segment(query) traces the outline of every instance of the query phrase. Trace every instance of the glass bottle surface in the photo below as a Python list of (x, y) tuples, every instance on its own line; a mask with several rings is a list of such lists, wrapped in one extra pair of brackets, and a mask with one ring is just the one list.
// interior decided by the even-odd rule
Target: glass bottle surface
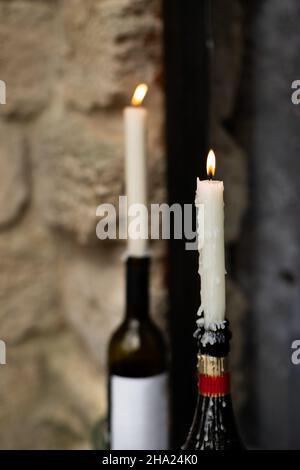
[(184, 450), (234, 450), (245, 449), (238, 431), (233, 410), (230, 391), (230, 374), (228, 365), (229, 343), (231, 336), (228, 326), (228, 322), (224, 321), (218, 325), (212, 330), (205, 330), (203, 323), (198, 329), (195, 334), (198, 340), (199, 351), (198, 358), (198, 397), (192, 425), (185, 443), (182, 448)]
[(110, 449), (155, 450), (168, 448), (168, 433), (169, 429), (168, 406), (168, 382), (166, 350), (162, 334), (152, 321), (149, 315), (149, 258), (129, 258), (127, 262), (126, 281), (126, 312), (124, 320), (111, 338), (108, 354), (109, 390), (109, 421)]

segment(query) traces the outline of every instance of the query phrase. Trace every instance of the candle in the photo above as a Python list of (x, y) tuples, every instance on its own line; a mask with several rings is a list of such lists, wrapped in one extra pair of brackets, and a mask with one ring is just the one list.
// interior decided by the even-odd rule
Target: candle
[[(195, 204), (198, 210), (198, 238), (199, 260), (199, 272), (201, 279), (201, 304), (199, 314), (204, 313), (204, 325), (207, 330), (211, 324), (222, 322), (225, 318), (225, 267), (224, 244), (224, 210), (223, 193), (224, 189), (223, 182), (211, 179), (202, 181), (198, 178)], [(213, 177), (215, 172), (215, 157), (214, 152), (210, 150), (207, 160), (207, 175)]]
[[(130, 228), (130, 224), (133, 220), (134, 216), (131, 212), (135, 203), (146, 207), (147, 201), (146, 178), (146, 132), (147, 110), (141, 105), (148, 89), (147, 85), (141, 84), (137, 86), (132, 98), (131, 106), (126, 107), (124, 111), (125, 139), (125, 166), (126, 182), (127, 204), (127, 216), (128, 228)], [(139, 213), (139, 233), (136, 235), (128, 230), (128, 256), (141, 257), (147, 255), (147, 242), (148, 224), (145, 210)]]

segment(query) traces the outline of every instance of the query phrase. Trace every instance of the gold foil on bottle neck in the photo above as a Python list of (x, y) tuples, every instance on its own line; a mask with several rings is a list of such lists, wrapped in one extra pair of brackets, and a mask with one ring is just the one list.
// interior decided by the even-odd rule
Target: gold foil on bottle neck
[(228, 357), (216, 357), (205, 355), (198, 355), (198, 364), (197, 366), (199, 374), (210, 376), (221, 376), (229, 372), (228, 361)]

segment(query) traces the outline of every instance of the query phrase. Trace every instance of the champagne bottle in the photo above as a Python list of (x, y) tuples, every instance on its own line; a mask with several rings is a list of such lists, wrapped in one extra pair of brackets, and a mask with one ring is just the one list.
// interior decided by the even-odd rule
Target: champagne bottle
[(185, 450), (236, 450), (244, 448), (243, 444), (238, 432), (233, 411), (230, 390), (230, 375), (228, 366), (229, 343), (231, 336), (227, 321), (222, 322), (213, 326), (213, 329), (205, 329), (203, 319), (199, 319), (198, 328), (195, 334), (198, 340), (198, 346), (199, 350), (198, 359), (198, 397), (193, 422), (186, 441), (182, 449)]
[(149, 257), (128, 257), (126, 264), (126, 311), (124, 320), (111, 338), (108, 355), (109, 383), (109, 430), (110, 450), (163, 450), (168, 449), (169, 430), (168, 409), (168, 380), (166, 351), (162, 335), (149, 316)]

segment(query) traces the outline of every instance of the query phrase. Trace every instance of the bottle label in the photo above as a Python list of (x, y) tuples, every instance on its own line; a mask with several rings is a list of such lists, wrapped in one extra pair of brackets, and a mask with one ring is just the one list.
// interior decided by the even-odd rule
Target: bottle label
[(205, 355), (199, 355), (198, 360), (199, 380), (198, 384), (199, 394), (206, 396), (222, 396), (226, 395), (230, 393), (230, 375), (228, 371), (228, 365), (226, 357), (216, 357)]
[(169, 421), (168, 398), (168, 376), (166, 372), (152, 377), (142, 378), (130, 378), (113, 375), (111, 378), (111, 419), (110, 432), (111, 450), (168, 450)]

